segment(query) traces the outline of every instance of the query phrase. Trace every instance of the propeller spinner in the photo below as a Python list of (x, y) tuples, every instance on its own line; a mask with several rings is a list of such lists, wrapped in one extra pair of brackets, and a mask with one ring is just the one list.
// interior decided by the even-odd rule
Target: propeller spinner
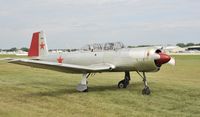
[(175, 59), (168, 55), (158, 50), (155, 52), (161, 57), (159, 59), (155, 60), (155, 64), (159, 67), (163, 66), (161, 65), (167, 63), (168, 63), (172, 65), (175, 65)]

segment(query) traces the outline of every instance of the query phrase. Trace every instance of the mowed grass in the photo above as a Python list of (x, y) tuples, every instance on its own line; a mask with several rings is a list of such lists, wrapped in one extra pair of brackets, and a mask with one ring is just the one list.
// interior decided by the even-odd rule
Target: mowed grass
[[(143, 84), (142, 80), (135, 72), (131, 73), (132, 79), (129, 86), (125, 89), (118, 89), (117, 86), (118, 81), (122, 80), (124, 76), (124, 73), (107, 73), (97, 74), (93, 77), (89, 77), (89, 92), (85, 93), (76, 92), (75, 88), (81, 79), (81, 75), (68, 74), (47, 70), (34, 68), (7, 63), (7, 61), (0, 61), (0, 117), (68, 117), (72, 116), (77, 117), (131, 117), (135, 116), (140, 117), (148, 116), (150, 117), (154, 116), (161, 117), (165, 116), (167, 117), (171, 116), (172, 117), (176, 116), (183, 117), (185, 116), (200, 117), (200, 56), (175, 56), (176, 60), (176, 66), (164, 65), (159, 72), (151, 73), (147, 73), (148, 83), (152, 92), (150, 96), (145, 96), (140, 93), (143, 88)], [(1, 58), (6, 56), (0, 56)]]

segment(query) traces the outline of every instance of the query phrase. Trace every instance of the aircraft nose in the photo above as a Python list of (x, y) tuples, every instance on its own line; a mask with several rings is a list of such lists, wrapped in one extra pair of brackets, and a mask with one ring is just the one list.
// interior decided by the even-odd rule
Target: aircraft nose
[(168, 55), (164, 53), (160, 52), (161, 53), (157, 53), (160, 55), (160, 59), (156, 60), (155, 61), (156, 65), (160, 67), (161, 65), (166, 63), (170, 61), (171, 57)]

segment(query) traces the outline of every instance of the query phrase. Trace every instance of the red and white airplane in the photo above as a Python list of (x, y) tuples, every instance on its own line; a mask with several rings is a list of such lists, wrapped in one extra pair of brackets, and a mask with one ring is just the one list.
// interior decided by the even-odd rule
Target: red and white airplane
[(83, 74), (81, 82), (78, 85), (76, 89), (82, 92), (88, 91), (87, 83), (87, 79), (90, 75), (94, 73), (109, 72), (124, 72), (125, 74), (124, 79), (119, 82), (118, 85), (119, 88), (125, 88), (129, 85), (130, 77), (130, 72), (135, 71), (142, 77), (144, 84), (144, 89), (142, 90), (142, 94), (149, 95), (150, 93), (150, 88), (148, 87), (145, 72), (158, 72), (163, 64), (168, 63), (175, 65), (175, 60), (171, 57), (163, 52), (159, 49), (155, 47), (135, 48), (126, 48), (123, 44), (119, 42), (111, 43), (97, 44), (99, 43), (87, 45), (79, 51), (72, 52), (58, 53), (49, 53), (46, 41), (46, 37), (42, 31), (33, 33), (32, 41), (30, 47), (28, 54), (29, 59), (11, 59), (10, 63), (25, 65), (38, 68), (49, 69), (69, 73)]

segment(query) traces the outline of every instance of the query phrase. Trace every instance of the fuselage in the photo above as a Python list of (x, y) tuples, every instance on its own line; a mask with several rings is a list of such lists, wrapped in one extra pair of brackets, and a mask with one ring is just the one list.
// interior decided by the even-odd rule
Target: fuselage
[(41, 56), (39, 60), (53, 62), (58, 62), (62, 64), (68, 64), (79, 65), (88, 66), (98, 64), (111, 64), (115, 66), (115, 69), (110, 71), (115, 72), (133, 71), (137, 71), (150, 72), (157, 71), (160, 69), (159, 68), (155, 63), (155, 59), (151, 57), (156, 51), (157, 49), (153, 47), (151, 48), (147, 47), (149, 48), (123, 48), (116, 50), (111, 50), (103, 51), (105, 50), (99, 51), (84, 51), (68, 52), (57, 54), (49, 54), (46, 56)]

